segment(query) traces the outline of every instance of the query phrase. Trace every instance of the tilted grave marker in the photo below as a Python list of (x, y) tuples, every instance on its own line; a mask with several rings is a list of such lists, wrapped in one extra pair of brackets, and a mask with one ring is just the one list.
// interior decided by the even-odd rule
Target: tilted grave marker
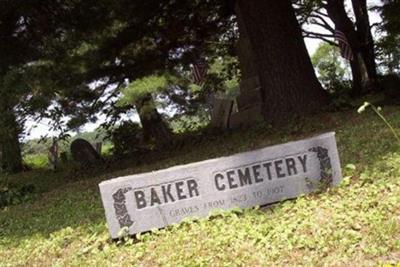
[(98, 164), (103, 162), (103, 160), (101, 156), (91, 144), (87, 141), (83, 139), (79, 138), (71, 142), (70, 148), (73, 160), (77, 163), (83, 167), (87, 167), (89, 166)]
[(326, 184), (337, 185), (341, 179), (341, 171), (334, 133), (332, 132), (304, 140), (268, 147), (262, 149), (175, 167), (153, 172), (117, 178), (99, 183), (100, 190), (110, 232), (112, 237), (116, 238), (123, 227), (128, 227), (130, 235), (179, 222), (186, 217), (204, 217), (213, 209), (228, 209), (236, 207), (244, 208), (267, 204), (296, 197), (301, 194), (308, 193), (320, 188), (321, 183)]

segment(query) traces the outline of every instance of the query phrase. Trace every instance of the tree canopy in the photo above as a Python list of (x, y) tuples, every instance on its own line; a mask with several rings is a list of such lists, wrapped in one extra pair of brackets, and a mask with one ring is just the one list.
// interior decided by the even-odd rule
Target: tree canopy
[[(355, 57), (350, 63), (352, 74), (354, 96), (377, 89), (376, 50), (381, 67), (393, 72), (398, 71), (399, 56), (397, 42), (399, 31), (397, 13), (398, 1), (383, 1), (383, 6), (378, 9), (384, 21), (379, 28), (383, 37), (373, 41), (365, 0), (352, 0), (352, 15), (344, 1), (323, 1), (305, 0), (270, 3), (235, 1), (174, 1), (78, 0), (74, 1), (20, 0), (2, 0), (0, 15), (0, 130), (0, 146), (2, 153), (2, 169), (13, 172), (22, 169), (19, 142), (27, 117), (37, 120), (49, 118), (52, 128), (60, 131), (60, 138), (71, 129), (78, 129), (87, 122), (96, 122), (100, 116), (105, 117), (104, 127), (112, 127), (128, 112), (135, 110), (139, 115), (146, 139), (168, 142), (172, 134), (165, 120), (165, 114), (160, 114), (160, 107), (174, 110), (167, 115), (176, 118), (189, 115), (203, 114), (210, 109), (209, 98), (215, 91), (227, 91), (244, 94), (241, 81), (257, 76), (261, 82), (262, 115), (266, 121), (274, 123), (291, 114), (300, 115), (320, 109), (327, 101), (327, 95), (316, 78), (300, 32), (299, 24), (303, 26), (302, 37), (319, 38), (335, 45), (334, 35), (336, 28), (345, 33)], [(312, 59), (324, 87), (335, 87), (333, 80), (340, 79), (344, 73), (336, 50), (323, 46)], [(191, 77), (191, 69), (198, 61), (206, 61), (209, 70), (203, 86), (195, 85)], [(327, 33), (310, 32), (305, 25), (315, 25), (323, 28)]]

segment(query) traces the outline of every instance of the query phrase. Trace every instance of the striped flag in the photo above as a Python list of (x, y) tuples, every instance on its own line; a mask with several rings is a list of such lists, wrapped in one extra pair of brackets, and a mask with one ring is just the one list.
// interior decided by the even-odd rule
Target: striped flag
[(335, 31), (335, 35), (334, 33), (335, 38), (337, 41), (341, 51), (341, 56), (346, 59), (350, 61), (352, 61), (354, 57), (352, 51), (351, 47), (345, 35), (342, 31), (336, 30)]
[(200, 86), (203, 85), (207, 71), (207, 66), (206, 62), (201, 60), (193, 64), (192, 68), (192, 72), (193, 78), (194, 83)]

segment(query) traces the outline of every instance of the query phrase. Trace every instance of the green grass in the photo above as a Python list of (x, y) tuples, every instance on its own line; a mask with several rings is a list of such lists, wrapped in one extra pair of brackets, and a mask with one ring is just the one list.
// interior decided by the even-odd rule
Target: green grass
[(37, 169), (49, 167), (49, 162), (48, 157), (46, 154), (42, 154), (38, 153), (40, 154), (30, 154), (24, 155), (24, 159), (23, 157), (24, 162), (29, 168), (33, 169)]
[[(68, 169), (55, 172), (41, 169), (6, 178), (14, 185), (32, 183), (37, 186), (38, 192), (34, 200), (20, 205), (8, 207), (0, 212), (0, 266), (158, 266), (228, 266), (237, 265), (260, 266), (326, 265), (347, 266), (372, 266), (388, 263), (394, 264), (400, 262), (400, 147), (384, 124), (370, 111), (359, 115), (354, 111), (348, 112), (319, 114), (311, 119), (298, 121), (278, 131), (264, 125), (249, 129), (223, 133), (218, 135), (194, 136), (185, 145), (160, 153), (151, 153), (142, 156), (140, 160), (130, 159), (113, 164), (107, 168), (80, 173)], [(97, 186), (100, 181), (121, 175), (143, 172), (258, 148), (273, 144), (299, 139), (330, 130), (335, 130), (345, 178), (340, 186), (319, 194), (314, 194), (283, 202), (267, 208), (215, 213), (207, 219), (186, 222), (122, 241), (116, 242), (110, 240)], [(394, 107), (384, 109), (384, 113), (398, 131), (400, 127), (400, 111)]]

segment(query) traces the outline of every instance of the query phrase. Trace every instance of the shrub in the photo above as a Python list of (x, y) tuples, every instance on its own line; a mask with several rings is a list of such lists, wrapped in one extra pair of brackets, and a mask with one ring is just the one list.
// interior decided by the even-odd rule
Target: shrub
[(399, 76), (395, 74), (388, 74), (390, 75), (381, 76), (380, 79), (380, 83), (382, 88), (383, 88), (385, 96), (390, 100), (397, 100), (397, 103), (400, 98), (400, 76)]
[(35, 187), (32, 185), (24, 185), (24, 186), (17, 188), (9, 188), (5, 186), (0, 187), (0, 208), (2, 208), (10, 205), (14, 205), (26, 202), (31, 199), (35, 191)]
[(142, 131), (140, 125), (136, 123), (128, 121), (125, 121), (118, 127), (113, 130), (110, 135), (110, 138), (114, 146), (113, 151), (114, 156), (119, 157), (126, 155), (135, 153), (139, 151), (141, 146), (142, 140)]

